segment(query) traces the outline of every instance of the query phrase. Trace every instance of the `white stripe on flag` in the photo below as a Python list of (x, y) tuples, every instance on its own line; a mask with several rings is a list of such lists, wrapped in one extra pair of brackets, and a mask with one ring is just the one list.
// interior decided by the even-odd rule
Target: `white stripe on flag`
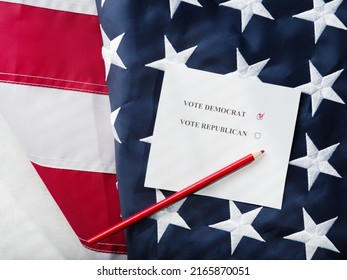
[(40, 87), (12, 84), (0, 83), (0, 110), (12, 129), (21, 145), (27, 153), (31, 161), (40, 165), (48, 167), (99, 172), (116, 173), (115, 168), (114, 145), (112, 132), (109, 120), (110, 112), (109, 97), (105, 95), (89, 94), (79, 92)]

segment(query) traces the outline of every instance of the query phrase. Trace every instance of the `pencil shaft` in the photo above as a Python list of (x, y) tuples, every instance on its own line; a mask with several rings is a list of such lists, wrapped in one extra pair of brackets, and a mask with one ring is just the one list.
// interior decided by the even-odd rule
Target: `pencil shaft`
[(183, 189), (154, 204), (135, 214), (127, 218), (114, 226), (87, 240), (88, 245), (92, 245), (109, 236), (116, 233), (121, 231), (130, 226), (150, 216), (164, 208), (204, 188), (212, 183), (233, 172), (250, 163), (255, 160), (254, 154), (250, 154), (237, 161), (221, 169)]

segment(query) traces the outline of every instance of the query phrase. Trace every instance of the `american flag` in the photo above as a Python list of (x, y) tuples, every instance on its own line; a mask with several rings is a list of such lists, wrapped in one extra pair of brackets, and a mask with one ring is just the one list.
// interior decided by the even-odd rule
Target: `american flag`
[[(12, 1), (0, 1), (0, 112), (4, 117), (32, 163), (82, 244), (87, 246), (85, 240), (99, 231), (121, 220), (116, 179), (113, 136), (109, 118), (110, 109), (107, 86), (105, 80), (105, 71), (101, 53), (102, 41), (95, 2), (91, 0), (77, 1), (66, 0), (58, 1), (10, 0)], [(92, 248), (97, 251), (116, 253), (126, 253), (126, 247), (123, 234), (118, 234)], [(30, 196), (36, 197), (34, 190)], [(43, 212), (43, 219), (47, 218)]]
[[(319, 0), (138, 0), (97, 0), (97, 7), (104, 41), (103, 54), (107, 68), (107, 76), (116, 143), (116, 160), (121, 206), (123, 217), (129, 216), (166, 197), (170, 192), (145, 188), (144, 181), (151, 140), (165, 67), (169, 64), (184, 64), (188, 67), (223, 75), (235, 72), (243, 78), (255, 78), (267, 83), (300, 89), (302, 93), (287, 175), (282, 210), (243, 203), (193, 195), (126, 230), (129, 259), (345, 259), (347, 255), (346, 231), (347, 227), (347, 189), (346, 175), (347, 133), (346, 126), (347, 112), (345, 102), (347, 98), (347, 33), (347, 2), (342, 0), (327, 1)], [(252, 191), (251, 185), (247, 191)]]

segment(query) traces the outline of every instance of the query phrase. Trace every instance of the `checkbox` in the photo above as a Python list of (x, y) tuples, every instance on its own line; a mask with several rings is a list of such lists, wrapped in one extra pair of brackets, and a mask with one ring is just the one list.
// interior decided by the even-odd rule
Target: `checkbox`
[(264, 118), (265, 113), (258, 113), (257, 116), (257, 120), (263, 120)]
[(257, 132), (256, 132), (254, 136), (256, 139), (260, 139), (261, 137), (261, 133)]

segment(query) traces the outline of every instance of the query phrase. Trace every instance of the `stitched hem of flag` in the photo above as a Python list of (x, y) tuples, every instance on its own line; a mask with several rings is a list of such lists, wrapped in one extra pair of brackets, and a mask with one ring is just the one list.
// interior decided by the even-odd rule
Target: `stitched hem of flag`
[(103, 94), (108, 95), (108, 89), (106, 85), (102, 85), (85, 82), (76, 81), (68, 80), (64, 80), (53, 78), (42, 77), (26, 75), (22, 75), (7, 73), (0, 73), (0, 82), (16, 84), (30, 85), (34, 86), (54, 88), (61, 89), (77, 91), (90, 93)]

